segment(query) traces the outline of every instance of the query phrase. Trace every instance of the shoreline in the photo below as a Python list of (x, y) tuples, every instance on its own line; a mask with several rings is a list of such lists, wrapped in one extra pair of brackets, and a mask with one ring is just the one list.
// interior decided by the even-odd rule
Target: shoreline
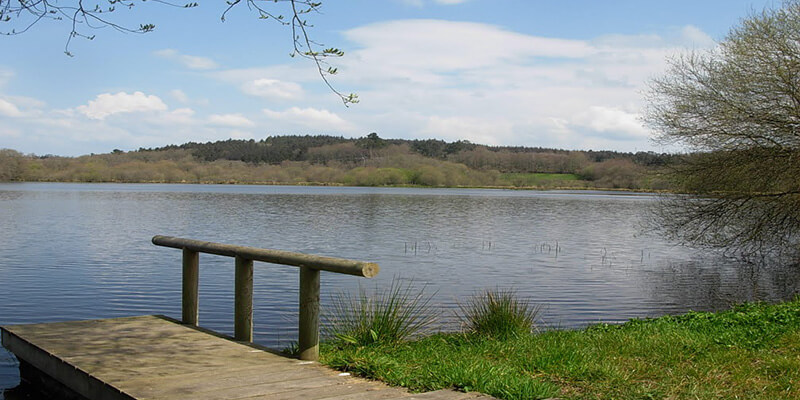
[(625, 193), (660, 194), (680, 194), (679, 192), (664, 190), (619, 188), (575, 186), (557, 186), (553, 187), (535, 186), (431, 186), (402, 184), (404, 185), (350, 185), (332, 182), (301, 182), (297, 183), (287, 182), (258, 182), (236, 181), (203, 181), (199, 182), (179, 181), (84, 181), (77, 180), (71, 181), (63, 181), (31, 180), (29, 181), (0, 181), (0, 184), (30, 183), (93, 184), (141, 184), (145, 185), (152, 184), (171, 185), (226, 186), (276, 186), (299, 187), (341, 187), (364, 188), (404, 188), (427, 189), (475, 189), (498, 190), (527, 191), (605, 191)]

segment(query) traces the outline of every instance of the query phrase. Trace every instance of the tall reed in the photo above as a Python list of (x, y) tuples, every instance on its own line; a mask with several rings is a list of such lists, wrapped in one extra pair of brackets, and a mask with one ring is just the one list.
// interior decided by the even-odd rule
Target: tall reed
[(461, 304), (459, 317), (466, 332), (502, 339), (530, 334), (540, 311), (540, 306), (534, 305), (527, 301), (519, 298), (514, 290), (497, 288), (486, 290), (471, 296), (466, 304)]
[(378, 290), (373, 294), (369, 294), (361, 286), (356, 294), (341, 292), (333, 297), (330, 312), (325, 315), (325, 335), (330, 340), (344, 344), (362, 345), (395, 343), (424, 333), (435, 320), (436, 315), (430, 304), (432, 296), (424, 294), (425, 286), (419, 289), (414, 288), (413, 282), (404, 283), (395, 278), (389, 287), (382, 290)]

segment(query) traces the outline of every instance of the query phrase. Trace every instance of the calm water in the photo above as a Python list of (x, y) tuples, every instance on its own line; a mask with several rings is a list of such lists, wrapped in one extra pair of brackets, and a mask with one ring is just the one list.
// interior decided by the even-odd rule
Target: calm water
[[(434, 302), (442, 313), (438, 329), (457, 329), (453, 313), (460, 301), (481, 288), (508, 287), (544, 307), (542, 323), (551, 327), (579, 327), (601, 321), (608, 322), (694, 310), (715, 310), (743, 300), (776, 300), (790, 298), (800, 287), (797, 271), (779, 267), (758, 267), (668, 243), (640, 228), (648, 207), (654, 204), (653, 196), (594, 192), (540, 192), (491, 190), (107, 184), (0, 184), (0, 324), (11, 324), (114, 317), (157, 313), (180, 318), (180, 250), (152, 246), (149, 239), (159, 234), (373, 261), (381, 265), (381, 274), (373, 280), (326, 273), (322, 276), (323, 310), (332, 293), (387, 285), (394, 279), (410, 280), (434, 294)], [(255, 341), (279, 349), (296, 338), (297, 269), (256, 262), (254, 318)], [(201, 254), (200, 325), (225, 333), (232, 334), (233, 284), (233, 259)], [(14, 358), (0, 349), (0, 390), (15, 386), (18, 379)]]

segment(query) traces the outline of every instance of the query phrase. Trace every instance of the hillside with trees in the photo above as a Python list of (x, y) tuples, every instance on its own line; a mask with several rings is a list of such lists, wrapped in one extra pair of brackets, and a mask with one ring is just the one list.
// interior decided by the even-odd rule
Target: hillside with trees
[(353, 185), (364, 186), (406, 185), (436, 187), (596, 188), (642, 190), (664, 190), (670, 188), (662, 177), (664, 169), (678, 156), (648, 152), (628, 153), (608, 151), (573, 151), (532, 147), (495, 147), (462, 141), (385, 139), (374, 133), (357, 139), (323, 135), (289, 136), (271, 136), (261, 140), (230, 140), (202, 143), (193, 142), (156, 148), (143, 148), (128, 152), (116, 150), (110, 153), (73, 157), (25, 155), (10, 149), (0, 150), (0, 181), (209, 183)]

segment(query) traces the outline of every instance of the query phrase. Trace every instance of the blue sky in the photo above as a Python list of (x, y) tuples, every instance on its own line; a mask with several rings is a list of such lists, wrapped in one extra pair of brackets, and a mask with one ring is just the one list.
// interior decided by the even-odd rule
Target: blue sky
[[(309, 14), (310, 34), (318, 42), (343, 49), (346, 56), (331, 62), (341, 71), (330, 80), (342, 93), (356, 92), (362, 101), (348, 108), (322, 84), (311, 61), (291, 57), (291, 31), (273, 22), (260, 20), (244, 6), (236, 7), (221, 23), (222, 2), (203, 2), (195, 9), (178, 9), (153, 2), (137, 3), (133, 10), (119, 10), (109, 17), (126, 27), (153, 22), (157, 30), (144, 35), (119, 33), (109, 28), (84, 32), (97, 35), (93, 41), (73, 39), (70, 58), (62, 53), (70, 29), (64, 22), (44, 21), (25, 34), (0, 38), (0, 147), (38, 154), (78, 155), (230, 138), (255, 139), (288, 134), (327, 134), (358, 138), (374, 131), (384, 138), (436, 138), (451, 141), (464, 139), (483, 144), (628, 151), (674, 151), (656, 146), (640, 120), (646, 81), (665, 72), (666, 57), (688, 51), (712, 49), (742, 17), (778, 2), (749, 0), (640, 1), (624, 0), (502, 1), (496, 0), (325, 0), (320, 14)], [(285, 4), (264, 4), (286, 15)]]

